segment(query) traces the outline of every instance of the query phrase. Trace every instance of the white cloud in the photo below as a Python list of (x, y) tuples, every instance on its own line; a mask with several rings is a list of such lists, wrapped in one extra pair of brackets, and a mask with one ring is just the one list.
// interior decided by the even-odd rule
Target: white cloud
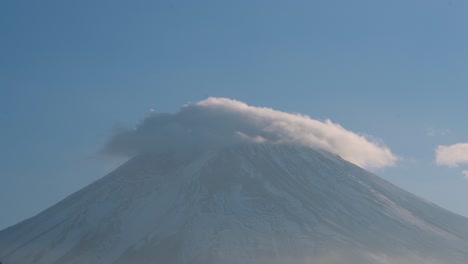
[(426, 129), (426, 135), (430, 137), (441, 137), (446, 136), (451, 134), (451, 130), (449, 129), (447, 129), (439, 128), (430, 127)]
[(442, 145), (437, 147), (436, 152), (436, 163), (439, 165), (443, 165), (451, 167), (455, 167), (459, 165), (459, 164), (468, 163), (468, 143), (458, 143), (453, 145), (445, 146)]
[(274, 143), (297, 144), (326, 150), (332, 152), (353, 163), (366, 168), (381, 168), (392, 165), (399, 159), (383, 143), (370, 137), (347, 130), (340, 125), (329, 120), (321, 121), (313, 119), (308, 116), (283, 112), (267, 108), (250, 106), (242, 102), (225, 98), (209, 98), (202, 101), (185, 105), (176, 114), (159, 113), (153, 112), (134, 129), (129, 129), (121, 132), (114, 136), (106, 147), (105, 152), (112, 154), (119, 154), (132, 155), (140, 152), (162, 150), (169, 148), (184, 148), (189, 146), (203, 148), (248, 141), (258, 143), (269, 142)]
[(464, 177), (464, 178), (468, 179), (468, 170), (464, 170), (463, 172), (462, 170), (462, 173)]

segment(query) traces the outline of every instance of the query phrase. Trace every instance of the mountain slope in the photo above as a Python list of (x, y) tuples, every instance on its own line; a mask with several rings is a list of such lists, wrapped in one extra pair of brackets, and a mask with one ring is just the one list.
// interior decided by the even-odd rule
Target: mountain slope
[(143, 154), (134, 158), (113, 172), (38, 215), (19, 224), (0, 232), (0, 261), (5, 264), (24, 263), (264, 263), (344, 263), (404, 263), (465, 263), (468, 258), (468, 220), (425, 201), (328, 152), (301, 147), (265, 144), (251, 144), (226, 147), (201, 153), (185, 153)]

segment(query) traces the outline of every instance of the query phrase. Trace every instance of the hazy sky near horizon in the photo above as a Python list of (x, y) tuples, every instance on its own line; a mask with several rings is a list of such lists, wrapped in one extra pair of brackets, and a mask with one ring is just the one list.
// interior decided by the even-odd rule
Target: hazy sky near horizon
[[(109, 172), (122, 161), (97, 155), (117, 128), (133, 126), (147, 116), (149, 111), (175, 113), (183, 104), (200, 101), (210, 96), (232, 98), (254, 106), (268, 107), (290, 113), (300, 113), (319, 120), (330, 119), (348, 130), (378, 138), (401, 159), (394, 166), (375, 171), (378, 175), (422, 197), (457, 213), (468, 216), (468, 163), (468, 121), (468, 32), (468, 2), (463, 0), (406, 0), (384, 1), (367, 0), (345, 1), (330, 0), (300, 1), (22, 1), (6, 0), (0, 3), (0, 114), (1, 128), (0, 145), (3, 150), (0, 154), (0, 230), (36, 214)], [(436, 149), (441, 154), (436, 161)]]

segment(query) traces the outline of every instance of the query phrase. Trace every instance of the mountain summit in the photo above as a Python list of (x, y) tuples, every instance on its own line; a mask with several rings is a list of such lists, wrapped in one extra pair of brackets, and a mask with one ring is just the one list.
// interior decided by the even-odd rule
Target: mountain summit
[(75, 193), (38, 215), (0, 232), (0, 261), (5, 264), (30, 263), (152, 263), (177, 264), (252, 263), (380, 263), (465, 263), (468, 258), (468, 220), (421, 199), (342, 159), (338, 156), (322, 150), (289, 145), (253, 143), (214, 148), (208, 151), (188, 153), (173, 152), (140, 154), (100, 180)]

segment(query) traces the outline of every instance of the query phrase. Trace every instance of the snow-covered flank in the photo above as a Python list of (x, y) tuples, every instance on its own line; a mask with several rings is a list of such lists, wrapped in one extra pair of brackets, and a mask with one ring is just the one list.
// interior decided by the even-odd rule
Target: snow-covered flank
[(28, 263), (204, 263), (399, 263), (465, 263), (468, 258), (468, 220), (420, 199), (398, 188), (370, 173), (326, 151), (300, 147), (272, 144), (245, 144), (228, 146), (200, 153), (186, 153), (168, 152), (163, 154), (145, 153), (137, 156), (110, 174), (40, 214), (0, 233), (0, 261), (5, 264)]

